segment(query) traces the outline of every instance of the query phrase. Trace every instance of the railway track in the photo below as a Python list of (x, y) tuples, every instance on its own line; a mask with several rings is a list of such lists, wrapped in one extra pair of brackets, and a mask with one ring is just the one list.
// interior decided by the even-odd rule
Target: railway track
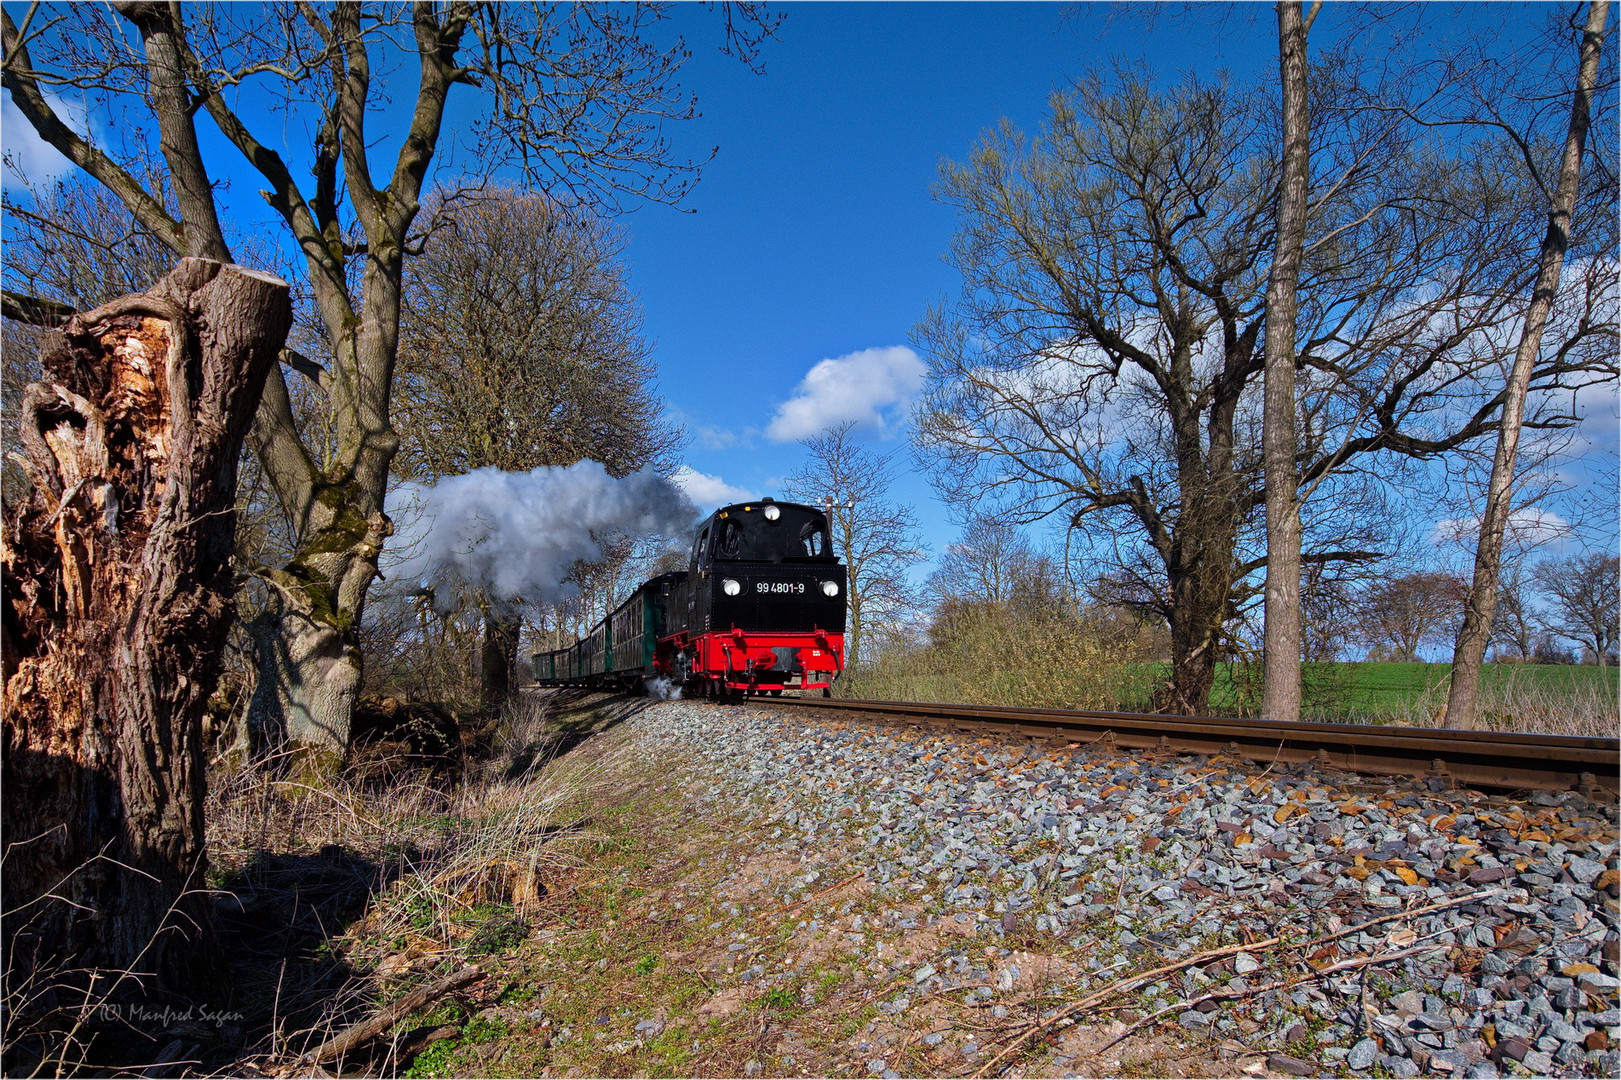
[(1204, 754), (1235, 753), (1257, 761), (1292, 763), (1315, 761), (1329, 767), (1370, 775), (1439, 777), (1464, 786), (1513, 790), (1576, 790), (1593, 799), (1614, 799), (1621, 790), (1621, 739), (1561, 736), (1206, 717), (1196, 717), (865, 700), (781, 697), (761, 700), (761, 704), (856, 714), (968, 733), (1064, 742), (1112, 741), (1118, 747)]

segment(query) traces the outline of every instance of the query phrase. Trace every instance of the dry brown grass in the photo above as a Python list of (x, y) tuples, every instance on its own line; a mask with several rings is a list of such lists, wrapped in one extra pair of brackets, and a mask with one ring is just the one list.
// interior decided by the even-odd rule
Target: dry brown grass
[(592, 768), (550, 760), (557, 746), (539, 738), (548, 718), (534, 705), (513, 710), (495, 738), (499, 751), (482, 763), (388, 759), (384, 750), (362, 755), (341, 778), (319, 785), (245, 771), (212, 785), (208, 806), (213, 881), (220, 890), (220, 923), (232, 957), (244, 1028), (234, 1065), (247, 1061), (266, 1069), (277, 1067), (397, 996), (469, 962), (482, 962), (519, 944), (529, 933), (528, 910), (546, 894), (546, 883), (573, 866), (588, 832), (574, 810), (597, 783)]

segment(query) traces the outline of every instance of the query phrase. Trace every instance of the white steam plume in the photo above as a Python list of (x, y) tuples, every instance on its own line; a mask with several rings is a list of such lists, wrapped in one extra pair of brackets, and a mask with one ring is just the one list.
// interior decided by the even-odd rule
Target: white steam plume
[(502, 601), (554, 602), (572, 596), (575, 589), (563, 579), (577, 562), (602, 558), (607, 544), (621, 537), (684, 536), (691, 532), (699, 512), (681, 489), (649, 468), (617, 479), (598, 462), (586, 460), (567, 467), (542, 467), (518, 474), (488, 467), (426, 485), (403, 483), (395, 496), (395, 539), (388, 547), (393, 563), (383, 571), (395, 591), (430, 588), (440, 604), (451, 602), (452, 584), (466, 584)]

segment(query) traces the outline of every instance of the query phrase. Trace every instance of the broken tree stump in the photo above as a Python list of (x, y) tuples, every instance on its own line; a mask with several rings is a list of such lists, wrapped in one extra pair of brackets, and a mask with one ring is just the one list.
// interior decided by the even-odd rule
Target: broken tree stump
[(68, 1003), (58, 989), (113, 986), (127, 1000), (160, 988), (198, 1001), (217, 1000), (223, 979), (205, 881), (203, 712), (217, 679), (229, 611), (238, 457), (265, 383), (292, 323), (289, 286), (277, 277), (233, 265), (188, 257), (152, 289), (73, 316), (41, 348), (42, 381), (29, 386), (21, 402), (24, 467), (33, 483), (27, 500), (9, 510), (0, 539), (4, 729), (3, 792), (6, 917), (0, 935), (14, 1005), (41, 1010)]

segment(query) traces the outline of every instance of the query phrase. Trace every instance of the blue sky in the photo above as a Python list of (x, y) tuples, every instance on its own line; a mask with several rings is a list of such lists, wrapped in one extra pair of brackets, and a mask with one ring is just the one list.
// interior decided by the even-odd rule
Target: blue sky
[[(631, 214), (629, 256), (673, 413), (694, 435), (687, 463), (739, 491), (767, 495), (804, 457), (793, 435), (807, 425), (772, 423), (787, 405), (788, 418), (862, 416), (852, 390), (838, 409), (830, 394), (800, 393), (801, 382), (820, 364), (822, 389), (846, 386), (854, 371), (902, 368), (911, 330), (926, 309), (957, 291), (957, 274), (942, 260), (955, 225), (953, 212), (930, 197), (941, 159), (965, 157), (980, 133), (1005, 117), (1028, 129), (1041, 123), (1051, 93), (1115, 53), (1140, 58), (1151, 42), (1144, 11), (1049, 4), (788, 4), (779, 41), (769, 43), (764, 76), (698, 45), (688, 71), (705, 115), (677, 132), (678, 144), (699, 154), (719, 146), (684, 214), (656, 205)], [(1235, 12), (1225, 32), (1179, 42), (1172, 54), (1157, 48), (1162, 66), (1247, 69), (1265, 63), (1275, 40), (1270, 7)], [(874, 450), (898, 452), (896, 496), (917, 505), (929, 546), (939, 552), (956, 531), (925, 482), (910, 471), (903, 401), (879, 399), (877, 420), (862, 429)], [(702, 11), (683, 11), (693, 42), (707, 40)], [(891, 385), (905, 385), (907, 371), (897, 370)]]
[[(687, 72), (705, 115), (676, 131), (678, 144), (697, 154), (720, 148), (682, 214), (658, 205), (631, 214), (629, 256), (673, 413), (693, 434), (687, 464), (739, 493), (766, 494), (804, 458), (791, 421), (815, 414), (834, 419), (872, 418), (863, 430), (874, 450), (897, 452), (897, 496), (918, 506), (927, 542), (938, 553), (956, 535), (947, 513), (911, 465), (904, 421), (905, 354), (912, 328), (927, 307), (957, 292), (958, 276), (942, 259), (955, 226), (954, 214), (929, 194), (942, 158), (963, 159), (982, 132), (1005, 117), (1026, 131), (1040, 126), (1052, 91), (1118, 58), (1149, 61), (1165, 77), (1188, 71), (1263, 77), (1275, 62), (1276, 28), (1270, 5), (1206, 6), (1189, 13), (1150, 5), (962, 4), (849, 4), (785, 4), (788, 18), (760, 76), (699, 45)], [(1540, 27), (1547, 7), (1437, 5), (1425, 12), (1435, 39), (1451, 37), (1464, 23), (1501, 19), (1508, 34)], [(1602, 450), (1616, 444), (1614, 384), (1598, 397), (1586, 438)], [(680, 15), (693, 42), (708, 41), (702, 10)], [(1332, 6), (1314, 31), (1314, 43), (1334, 41)], [(851, 374), (878, 369), (895, 377), (852, 385)], [(872, 391), (874, 408), (860, 408), (863, 389)], [(1580, 461), (1567, 471), (1590, 480)]]
[[(626, 253), (672, 417), (691, 433), (686, 465), (706, 479), (689, 487), (696, 496), (771, 495), (805, 457), (796, 439), (823, 421), (866, 419), (863, 436), (874, 449), (897, 454), (896, 497), (917, 506), (928, 545), (938, 553), (956, 534), (946, 512), (910, 465), (905, 409), (921, 368), (908, 350), (910, 332), (927, 307), (956, 293), (956, 273), (942, 260), (955, 226), (953, 212), (930, 198), (940, 160), (964, 158), (981, 132), (1005, 117), (1027, 131), (1042, 123), (1051, 91), (1116, 59), (1149, 60), (1162, 75), (1230, 70), (1239, 79), (1264, 73), (1274, 62), (1276, 26), (1270, 5), (1148, 5), (787, 3), (779, 40), (766, 44), (764, 75), (718, 53), (718, 13), (695, 4), (677, 5), (670, 29), (684, 33), (694, 52), (680, 79), (697, 97), (703, 116), (667, 130), (680, 155), (700, 159), (718, 149), (682, 210), (649, 204), (622, 219), (630, 239)], [(1540, 25), (1547, 7), (1434, 5), (1426, 13), (1438, 37), (1467, 21), (1501, 20), (1511, 28)], [(225, 201), (236, 213), (263, 214), (235, 152), (205, 130), (218, 179), (232, 184)], [(9, 101), (5, 102), (5, 146), (46, 171), (55, 153), (32, 150)], [(1599, 419), (1585, 435), (1603, 452), (1614, 453), (1614, 392), (1598, 402)], [(296, 122), (285, 125), (291, 157), (307, 159), (308, 139)], [(1314, 43), (1334, 41), (1334, 5), (1313, 31)], [(90, 115), (90, 129), (105, 131), (109, 121)]]

